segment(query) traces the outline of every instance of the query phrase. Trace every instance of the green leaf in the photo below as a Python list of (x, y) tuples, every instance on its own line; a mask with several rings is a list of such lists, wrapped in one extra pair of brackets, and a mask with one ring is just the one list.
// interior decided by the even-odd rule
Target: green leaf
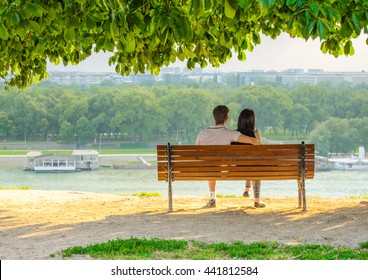
[(327, 52), (327, 45), (326, 41), (323, 41), (321, 44), (320, 48), (323, 54), (326, 54)]
[(136, 46), (135, 37), (133, 32), (129, 32), (127, 36), (126, 48), (126, 52), (130, 53), (134, 51)]
[(253, 3), (253, 0), (239, 0), (238, 3), (238, 4), (241, 8), (245, 10), (246, 9)]
[(325, 39), (329, 33), (329, 29), (328, 28), (325, 24), (325, 23), (320, 20), (317, 22), (317, 26), (320, 39)]
[(105, 44), (105, 39), (106, 38), (102, 37), (100, 38), (96, 41), (95, 52), (98, 52), (103, 49), (103, 48)]
[(346, 19), (342, 21), (341, 28), (340, 32), (343, 37), (350, 37), (353, 31), (353, 29), (351, 27), (352, 24), (350, 23), (348, 18), (346, 18)]
[(296, 3), (297, 0), (287, 0), (286, 3), (287, 6), (290, 6)]
[(6, 28), (5, 27), (1, 22), (0, 24), (0, 39), (7, 40), (9, 36), (9, 35)]
[(213, 6), (213, 0), (205, 0), (204, 3), (204, 9), (206, 10), (210, 10)]
[(146, 29), (146, 25), (144, 21), (144, 16), (140, 13), (137, 12), (133, 14), (133, 21), (136, 26), (138, 26), (141, 31), (144, 31)]
[(316, 19), (314, 19), (308, 24), (307, 29), (307, 35), (311, 36), (309, 35), (311, 35), (316, 23)]
[(276, 0), (262, 0), (262, 4), (266, 9), (270, 9), (273, 5), (274, 7), (275, 1)]
[(73, 29), (70, 25), (69, 28), (65, 28), (64, 31), (64, 36), (65, 40), (70, 41), (75, 39), (76, 34), (74, 28)]
[(256, 44), (260, 44), (261, 42), (261, 38), (259, 34), (257, 33), (253, 33), (253, 34), (252, 38), (254, 43)]
[(87, 0), (76, 0), (74, 1), (82, 5), (86, 3)]
[(224, 8), (225, 16), (229, 18), (234, 18), (234, 17), (236, 13), (236, 9), (233, 8), (229, 1), (231, 0), (225, 0), (225, 6)]
[(317, 17), (320, 9), (318, 5), (314, 3), (313, 3), (309, 5), (310, 11), (311, 9), (311, 14), (315, 16), (316, 17)]
[(187, 18), (184, 18), (183, 21), (185, 34), (185, 38), (190, 41), (191, 40), (193, 39), (193, 31), (189, 21)]
[(203, 15), (204, 11), (204, 0), (192, 0), (192, 4), (191, 6), (190, 13), (194, 15), (194, 16), (198, 16)]
[(106, 39), (105, 41), (104, 48), (104, 49), (110, 52), (113, 52), (115, 49), (115, 45), (113, 41), (111, 40)]
[(16, 12), (14, 12), (12, 16), (12, 22), (17, 25), (17, 23), (18, 25), (20, 21), (20, 17), (18, 13)]
[(27, 15), (29, 18), (32, 17), (42, 17), (42, 16), (44, 12), (44, 8), (41, 6), (35, 3), (28, 3), (25, 9), (27, 11)]
[(40, 25), (35, 21), (29, 21), (29, 24), (33, 30), (37, 33), (39, 33), (41, 30)]
[(352, 16), (352, 20), (354, 27), (355, 33), (359, 35), (361, 31), (361, 27), (360, 24), (358, 17), (355, 12), (354, 14), (353, 12)]
[(347, 41), (344, 47), (344, 53), (346, 56), (350, 55), (354, 55), (355, 52), (351, 41), (350, 39), (349, 41)]

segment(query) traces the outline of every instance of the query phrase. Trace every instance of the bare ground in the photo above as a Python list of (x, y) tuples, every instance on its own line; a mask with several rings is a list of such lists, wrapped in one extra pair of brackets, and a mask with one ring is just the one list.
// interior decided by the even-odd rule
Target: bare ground
[(252, 207), (253, 199), (237, 198), (218, 198), (217, 208), (203, 208), (208, 197), (174, 197), (174, 212), (168, 213), (167, 197), (157, 197), (145, 198), (107, 194), (72, 192), (65, 191), (5, 190), (0, 192), (0, 259), (30, 260), (39, 259), (56, 259), (49, 255), (72, 246), (92, 244), (118, 238), (124, 239), (133, 237), (195, 240), (208, 243), (241, 241), (247, 243), (262, 241), (274, 241), (285, 244), (295, 244), (314, 243), (358, 247), (360, 242), (368, 242), (368, 200), (356, 198), (333, 199), (329, 198), (307, 197), (308, 210), (304, 212), (297, 208), (297, 198), (285, 197), (270, 197), (262, 199), (269, 205), (265, 208), (257, 209)]

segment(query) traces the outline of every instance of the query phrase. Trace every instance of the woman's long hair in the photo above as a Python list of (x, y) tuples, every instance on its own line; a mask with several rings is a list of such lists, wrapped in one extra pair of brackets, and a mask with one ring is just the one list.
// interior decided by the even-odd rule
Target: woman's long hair
[(255, 132), (255, 114), (253, 110), (248, 108), (245, 108), (247, 109), (242, 110), (238, 118), (237, 131), (241, 132), (243, 134), (251, 137), (255, 137), (254, 130)]

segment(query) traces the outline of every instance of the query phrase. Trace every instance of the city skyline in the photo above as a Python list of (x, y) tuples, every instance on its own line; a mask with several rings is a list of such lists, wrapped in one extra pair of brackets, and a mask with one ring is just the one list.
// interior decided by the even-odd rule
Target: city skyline
[[(320, 43), (319, 39), (306, 41), (299, 38), (290, 38), (288, 34), (283, 34), (274, 40), (263, 35), (261, 44), (256, 46), (252, 52), (246, 52), (247, 58), (245, 61), (237, 61), (236, 54), (225, 64), (218, 68), (206, 67), (204, 70), (216, 69), (223, 72), (229, 72), (233, 71), (237, 72), (255, 70), (261, 70), (268, 71), (270, 70), (281, 71), (289, 69), (322, 69), (326, 71), (368, 71), (368, 47), (363, 36), (353, 40), (353, 45), (356, 53), (352, 56), (348, 56), (343, 55), (337, 58), (329, 54), (323, 54), (320, 48)], [(61, 64), (57, 66), (48, 63), (48, 71), (69, 71), (92, 72), (115, 72), (114, 66), (108, 66), (108, 59), (112, 53), (105, 53), (101, 52), (93, 55), (77, 65), (65, 67)], [(185, 67), (185, 62), (178, 61), (168, 67)]]

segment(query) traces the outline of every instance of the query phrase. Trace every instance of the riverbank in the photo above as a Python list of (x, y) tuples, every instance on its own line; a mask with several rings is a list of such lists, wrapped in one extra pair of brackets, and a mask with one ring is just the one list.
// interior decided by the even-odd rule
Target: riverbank
[(262, 241), (273, 241), (285, 244), (295, 244), (314, 243), (357, 247), (360, 242), (367, 242), (368, 222), (368, 200), (359, 198), (329, 198), (307, 197), (308, 211), (304, 212), (297, 208), (297, 198), (285, 197), (267, 197), (263, 199), (268, 203), (268, 207), (261, 209), (252, 208), (252, 199), (238, 198), (218, 198), (218, 208), (203, 208), (208, 197), (174, 196), (174, 212), (167, 213), (167, 197), (152, 197), (122, 196), (109, 194), (63, 191), (43, 191), (29, 190), (23, 191), (5, 190), (0, 192), (0, 230), (1, 234), (0, 249), (0, 259), (56, 259), (49, 255), (71, 246), (92, 244), (118, 238), (128, 238), (135, 237), (195, 240), (208, 243), (241, 241), (247, 243)]

